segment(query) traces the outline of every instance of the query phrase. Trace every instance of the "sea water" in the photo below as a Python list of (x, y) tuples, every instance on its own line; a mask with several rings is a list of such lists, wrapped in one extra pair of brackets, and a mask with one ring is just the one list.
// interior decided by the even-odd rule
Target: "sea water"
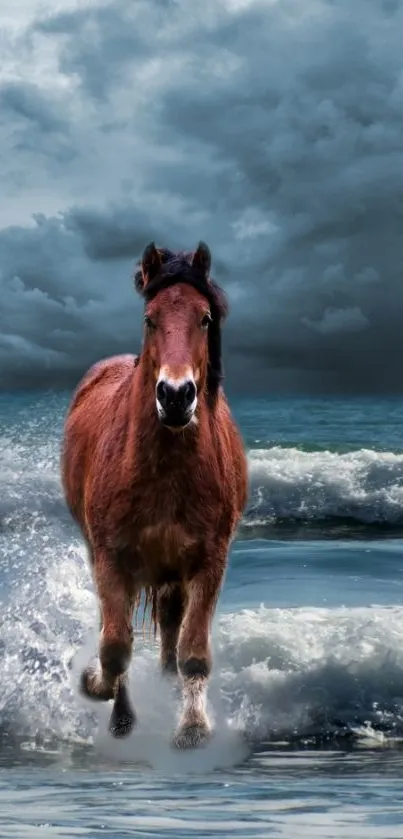
[(114, 742), (106, 732), (110, 707), (93, 705), (77, 695), (79, 670), (96, 651), (98, 624), (97, 605), (82, 540), (66, 509), (60, 488), (59, 459), (62, 425), (70, 394), (3, 394), (0, 407), (0, 837), (213, 837), (300, 837), (403, 838), (403, 440), (403, 399), (291, 399), (230, 400), (248, 450), (250, 485), (248, 507), (230, 555), (229, 567), (213, 628), (214, 671), (209, 691), (209, 707), (216, 733), (207, 747), (187, 754), (174, 751), (169, 743), (178, 715), (177, 696), (158, 674), (158, 644), (138, 630), (129, 685), (139, 719), (138, 727), (126, 742)]

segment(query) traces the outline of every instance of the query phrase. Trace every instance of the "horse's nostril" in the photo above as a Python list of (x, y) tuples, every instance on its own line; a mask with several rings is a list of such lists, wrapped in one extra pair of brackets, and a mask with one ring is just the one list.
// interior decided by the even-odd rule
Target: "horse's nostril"
[(188, 381), (184, 387), (184, 400), (187, 408), (189, 406), (193, 403), (196, 395), (196, 389), (195, 385), (192, 381)]
[(165, 407), (168, 401), (168, 389), (166, 383), (162, 380), (157, 383), (156, 394), (157, 398), (161, 405), (161, 406)]

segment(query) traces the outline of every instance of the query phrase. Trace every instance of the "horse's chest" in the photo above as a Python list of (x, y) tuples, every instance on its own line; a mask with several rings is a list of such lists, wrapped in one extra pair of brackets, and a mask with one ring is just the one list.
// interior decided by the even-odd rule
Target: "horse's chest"
[(194, 514), (202, 497), (206, 493), (207, 483), (204, 479), (198, 481), (198, 476), (193, 474), (190, 468), (179, 473), (172, 472), (149, 481), (143, 490), (143, 496), (147, 501), (147, 505), (143, 505), (144, 512), (149, 520), (149, 525), (157, 522), (176, 523), (182, 526), (186, 523), (190, 526), (195, 517)]
[(222, 505), (222, 485), (211, 468), (211, 461), (204, 464), (188, 462), (186, 468), (180, 469), (173, 464), (164, 471), (160, 461), (158, 471), (139, 470), (126, 498), (125, 508), (116, 536), (119, 545), (134, 552), (149, 580), (164, 579), (187, 573), (196, 559), (201, 545), (213, 528), (215, 517), (219, 518)]
[(201, 535), (197, 514), (197, 502), (191, 483), (186, 480), (186, 475), (179, 478), (174, 475), (150, 483), (144, 494), (134, 510), (133, 527), (133, 535), (138, 549), (143, 556), (147, 556), (148, 561), (154, 556), (170, 566), (174, 565), (199, 542)]
[(136, 533), (136, 539), (137, 547), (141, 555), (146, 558), (148, 562), (154, 560), (167, 566), (171, 567), (176, 567), (181, 560), (198, 542), (196, 535), (189, 532), (185, 523), (183, 525), (177, 522), (172, 522), (168, 520), (163, 520), (142, 528)]

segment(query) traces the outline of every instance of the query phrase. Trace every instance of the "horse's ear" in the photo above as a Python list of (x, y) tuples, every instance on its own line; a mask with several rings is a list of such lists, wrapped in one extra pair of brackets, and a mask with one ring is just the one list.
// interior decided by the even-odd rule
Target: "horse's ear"
[(139, 291), (144, 290), (149, 282), (157, 275), (160, 270), (162, 263), (160, 254), (156, 247), (154, 242), (151, 242), (144, 250), (141, 261), (141, 270), (136, 280), (136, 284)]
[(208, 246), (204, 241), (200, 241), (196, 250), (194, 253), (192, 261), (192, 267), (202, 274), (206, 281), (209, 277), (211, 266), (211, 254), (210, 250)]

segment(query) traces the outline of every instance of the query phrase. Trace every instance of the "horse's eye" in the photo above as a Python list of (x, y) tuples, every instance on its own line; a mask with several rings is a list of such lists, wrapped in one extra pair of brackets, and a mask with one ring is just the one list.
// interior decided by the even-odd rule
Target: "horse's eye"
[(144, 318), (144, 322), (147, 328), (151, 330), (155, 330), (156, 326), (148, 315), (145, 315)]
[(212, 320), (211, 315), (208, 313), (206, 313), (202, 319), (201, 324), (201, 328), (205, 330), (207, 329)]

